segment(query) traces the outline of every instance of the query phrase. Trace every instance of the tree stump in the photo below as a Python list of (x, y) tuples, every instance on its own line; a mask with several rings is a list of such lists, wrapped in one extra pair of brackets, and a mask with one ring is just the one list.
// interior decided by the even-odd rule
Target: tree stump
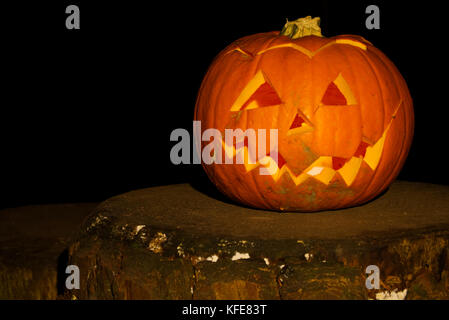
[[(98, 203), (81, 203), (73, 204), (36, 205), (0, 210), (0, 300), (9, 299), (57, 299), (59, 294), (64, 293), (64, 273), (67, 257), (64, 251), (72, 240), (70, 237), (76, 234), (83, 221)], [(58, 278), (58, 271), (62, 271), (63, 278)]]
[[(138, 190), (114, 197), (100, 204), (89, 217), (69, 249), (69, 263), (79, 266), (81, 275), (80, 290), (66, 290), (65, 298), (80, 299), (404, 299), (449, 299), (449, 187), (429, 184), (396, 181), (382, 196), (362, 206), (341, 210), (312, 213), (282, 213), (258, 210), (234, 204), (212, 191), (201, 191), (188, 184), (172, 185)], [(367, 289), (366, 266), (376, 265), (380, 271), (380, 289)]]

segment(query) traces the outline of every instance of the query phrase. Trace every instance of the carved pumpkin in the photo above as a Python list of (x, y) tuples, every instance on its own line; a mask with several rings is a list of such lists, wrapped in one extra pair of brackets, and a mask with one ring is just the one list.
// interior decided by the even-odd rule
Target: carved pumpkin
[[(341, 35), (329, 38), (321, 36), (318, 18), (306, 17), (286, 24), (282, 32), (271, 32), (252, 35), (239, 39), (227, 47), (215, 58), (204, 79), (198, 95), (195, 111), (195, 119), (201, 121), (202, 130), (214, 127), (222, 132), (226, 129), (278, 129), (278, 160), (271, 175), (261, 175), (256, 168), (268, 163), (260, 161), (255, 164), (202, 164), (210, 179), (219, 190), (234, 200), (253, 207), (275, 210), (312, 211), (341, 208), (361, 204), (380, 194), (397, 176), (405, 160), (412, 141), (414, 122), (412, 101), (406, 83), (393, 63), (380, 51), (362, 37), (350, 35)], [(223, 153), (233, 158), (242, 149), (248, 149), (242, 145), (226, 145), (223, 139)]]

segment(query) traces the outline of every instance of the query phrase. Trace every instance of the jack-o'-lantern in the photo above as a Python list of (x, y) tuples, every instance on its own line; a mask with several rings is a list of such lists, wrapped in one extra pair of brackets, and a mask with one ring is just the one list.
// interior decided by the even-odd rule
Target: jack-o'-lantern
[[(273, 165), (273, 161), (260, 161), (254, 164), (242, 163), (223, 163), (202, 164), (208, 176), (218, 189), (232, 199), (253, 207), (274, 210), (301, 211), (315, 211), (353, 206), (366, 202), (385, 190), (396, 177), (405, 161), (412, 141), (414, 122), (412, 100), (406, 84), (396, 67), (383, 53), (361, 36), (343, 35), (327, 38), (321, 35), (318, 18), (306, 17), (286, 24), (282, 31), (256, 34), (239, 39), (227, 47), (215, 58), (204, 79), (198, 95), (195, 111), (195, 119), (201, 121), (202, 130), (214, 128), (224, 133), (224, 129), (278, 129), (277, 147), (278, 158), (270, 175), (261, 175), (257, 167)], [(247, 145), (227, 144), (223, 141), (223, 153), (235, 158), (240, 149), (247, 150)], [(264, 160), (270, 159), (268, 152)]]

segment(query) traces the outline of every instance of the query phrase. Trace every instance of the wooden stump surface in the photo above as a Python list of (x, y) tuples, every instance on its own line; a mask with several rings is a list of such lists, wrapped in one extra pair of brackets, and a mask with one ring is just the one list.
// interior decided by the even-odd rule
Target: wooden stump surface
[[(65, 297), (75, 299), (377, 299), (397, 298), (416, 299), (447, 299), (449, 295), (449, 187), (429, 184), (397, 181), (382, 195), (375, 200), (362, 206), (341, 210), (313, 213), (282, 213), (258, 210), (231, 203), (211, 190), (198, 190), (188, 184), (172, 185), (138, 190), (114, 197), (99, 205), (83, 226), (69, 250), (69, 263), (78, 265), (81, 271), (81, 289), (65, 291)], [(367, 289), (365, 268), (370, 265), (377, 265), (380, 271), (380, 289)]]

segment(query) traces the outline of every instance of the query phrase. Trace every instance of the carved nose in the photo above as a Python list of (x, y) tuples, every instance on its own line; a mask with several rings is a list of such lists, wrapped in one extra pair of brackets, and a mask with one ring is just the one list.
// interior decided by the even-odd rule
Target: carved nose
[(305, 122), (305, 121), (302, 117), (297, 114), (296, 115), (289, 129), (291, 130), (296, 128), (300, 128)]
[(291, 124), (287, 133), (288, 137), (290, 135), (303, 133), (312, 131), (314, 129), (313, 128), (302, 116), (297, 113)]

